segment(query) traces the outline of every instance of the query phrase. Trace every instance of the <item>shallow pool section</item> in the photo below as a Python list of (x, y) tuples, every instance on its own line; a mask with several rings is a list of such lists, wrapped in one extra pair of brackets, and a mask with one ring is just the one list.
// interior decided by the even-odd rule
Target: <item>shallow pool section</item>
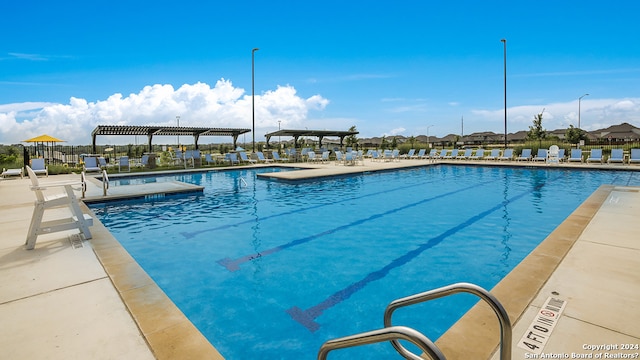
[[(181, 175), (179, 180), (205, 186), (204, 194), (174, 197), (159, 201), (114, 202), (90, 205), (98, 217), (172, 300), (227, 359), (314, 359), (321, 344), (326, 340), (383, 327), (383, 310), (391, 300), (463, 280), (491, 289), (601, 184), (640, 186), (640, 173), (617, 171), (571, 171), (567, 170), (440, 165), (396, 171), (295, 183), (256, 179), (256, 172), (273, 169), (246, 169)], [(471, 295), (458, 295), (399, 310), (394, 316), (394, 324), (413, 327), (435, 340), (477, 301)], [(389, 343), (334, 352), (331, 359), (365, 358), (375, 353), (377, 358), (399, 358)]]

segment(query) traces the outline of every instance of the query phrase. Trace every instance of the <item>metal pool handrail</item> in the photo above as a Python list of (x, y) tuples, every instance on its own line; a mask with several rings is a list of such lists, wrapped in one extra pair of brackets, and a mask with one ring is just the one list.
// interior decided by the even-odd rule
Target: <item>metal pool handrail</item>
[[(385, 310), (384, 317), (384, 324), (386, 329), (392, 327), (391, 320), (392, 315), (395, 310), (401, 307), (412, 305), (462, 292), (470, 293), (476, 295), (489, 304), (499, 319), (501, 332), (500, 355), (500, 360), (511, 360), (512, 327), (506, 310), (494, 296), (484, 289), (476, 285), (469, 283), (457, 283), (392, 301)], [(395, 339), (392, 339), (392, 344), (401, 355), (408, 359), (415, 359), (416, 355), (406, 349)]]
[(103, 196), (107, 196), (107, 191), (109, 187), (109, 179), (106, 170), (103, 170), (102, 175), (103, 192)]
[[(388, 341), (397, 341), (398, 339), (410, 341), (430, 356), (431, 359), (444, 360), (446, 359), (441, 351), (436, 347), (434, 343), (421, 333), (413, 329), (402, 326), (393, 326), (371, 331), (331, 340), (324, 343), (319, 350), (317, 360), (325, 360), (329, 352), (333, 350)], [(424, 360), (424, 358), (411, 354), (410, 360)]]

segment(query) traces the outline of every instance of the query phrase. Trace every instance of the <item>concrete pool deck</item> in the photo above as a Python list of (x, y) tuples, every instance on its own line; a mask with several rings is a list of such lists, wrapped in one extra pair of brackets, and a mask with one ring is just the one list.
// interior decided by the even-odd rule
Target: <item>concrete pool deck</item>
[[(182, 314), (96, 218), (91, 229), (93, 237), (79, 248), (72, 246), (67, 232), (39, 236), (35, 250), (27, 251), (23, 246), (33, 209), (34, 195), (29, 189), (29, 180), (14, 178), (0, 182), (0, 315), (3, 325), (0, 329), (1, 358), (58, 359), (80, 358), (191, 359), (223, 359), (218, 352)], [(595, 192), (513, 271), (491, 291), (505, 306), (514, 325), (512, 359), (530, 358), (517, 345), (547, 297), (554, 296), (566, 300), (566, 308), (543, 352), (550, 353), (602, 354), (635, 353), (640, 351), (591, 351), (583, 349), (583, 345), (618, 344), (640, 344), (640, 255), (640, 188), (604, 186)], [(499, 337), (498, 323), (492, 312), (480, 303), (438, 340), (437, 344), (449, 359), (497, 359), (495, 352)], [(333, 164), (291, 164), (314, 169), (271, 176), (291, 181), (298, 178), (345, 175), (349, 173), (386, 170), (430, 164), (422, 160), (403, 160), (399, 162), (372, 162), (366, 159), (365, 166), (342, 166)], [(146, 185), (108, 189), (111, 198), (148, 192), (200, 191), (196, 188), (173, 183)], [(90, 177), (86, 200), (103, 198), (100, 183)], [(498, 163), (472, 162), (479, 165), (514, 166), (547, 166), (542, 164), (508, 162)], [(78, 179), (79, 175), (59, 175), (41, 178), (41, 182)], [(588, 168), (640, 170), (638, 166), (592, 165)], [(571, 164), (566, 167), (586, 169), (586, 165)], [(319, 349), (309, 349), (313, 358)]]

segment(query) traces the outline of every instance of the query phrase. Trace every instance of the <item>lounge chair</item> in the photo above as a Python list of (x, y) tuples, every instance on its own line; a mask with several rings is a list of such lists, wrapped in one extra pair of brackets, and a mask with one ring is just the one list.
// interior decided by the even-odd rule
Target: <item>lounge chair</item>
[(326, 150), (327, 151), (323, 151), (320, 160), (323, 163), (328, 163), (329, 161), (330, 151)]
[(441, 149), (440, 153), (437, 154), (435, 158), (438, 159), (444, 159), (447, 155), (449, 151), (449, 150), (444, 148), (442, 149)]
[(425, 148), (421, 148), (418, 152), (418, 153), (413, 155), (408, 158), (412, 159), (423, 159), (425, 156), (426, 150)]
[(98, 157), (98, 164), (101, 169), (105, 169), (109, 166), (108, 165), (105, 158), (103, 157)]
[(267, 163), (269, 163), (273, 161), (274, 160), (266, 158), (262, 152), (258, 152), (256, 153), (258, 160), (258, 162)]
[(558, 151), (558, 158), (559, 162), (562, 162), (566, 160), (565, 157), (565, 149), (561, 148)]
[(207, 164), (208, 165), (215, 164), (217, 160), (213, 159), (212, 155), (208, 153), (209, 154), (205, 154), (205, 161)]
[(84, 160), (84, 164), (83, 169), (84, 167), (84, 172), (101, 172), (102, 169), (98, 166), (97, 158), (93, 157), (85, 157)]
[(288, 158), (284, 157), (280, 157), (279, 152), (275, 150), (273, 151), (272, 152), (272, 156), (275, 162), (280, 162), (288, 161)]
[[(30, 225), (25, 243), (26, 249), (30, 250), (34, 249), (38, 235), (47, 234), (55, 232), (78, 229), (85, 239), (91, 239), (92, 236), (88, 227), (93, 225), (93, 220), (91, 216), (87, 214), (83, 214), (73, 188), (74, 186), (83, 187), (82, 181), (69, 181), (40, 184), (36, 175), (30, 166), (26, 166), (27, 172), (32, 183), (31, 190), (36, 194), (36, 201)], [(45, 210), (54, 209), (64, 208), (67, 207), (70, 211), (69, 217), (65, 218), (53, 220), (43, 221)], [(63, 187), (65, 192), (54, 195), (45, 195), (44, 190), (56, 187)]]
[(587, 163), (596, 162), (603, 163), (602, 150), (603, 149), (592, 149), (590, 152), (590, 156), (588, 157), (586, 161)]
[(546, 158), (547, 163), (551, 164), (552, 163), (558, 164), (559, 162), (559, 156), (558, 158), (559, 152), (559, 147), (556, 145), (551, 145), (547, 154), (547, 160)]
[(227, 153), (225, 156), (225, 161), (229, 162), (231, 166), (240, 164), (240, 162), (237, 156), (237, 153)]
[(538, 149), (537, 153), (535, 157), (533, 157), (532, 161), (543, 161), (543, 162), (547, 161), (547, 149)]
[(252, 159), (249, 158), (245, 152), (241, 151), (237, 153), (240, 155), (240, 159), (243, 163), (247, 163), (252, 164), (252, 165), (256, 163), (256, 160)]
[[(337, 165), (342, 164), (344, 160), (343, 153), (340, 151), (335, 151), (335, 164)], [(374, 153), (374, 157), (375, 159), (375, 155)]]
[(571, 149), (570, 158), (569, 156), (568, 161), (569, 163), (574, 162), (583, 162), (582, 151), (581, 149)]
[(355, 153), (353, 151), (349, 151), (345, 153), (344, 164), (344, 165), (349, 166), (355, 165), (355, 161), (356, 161), (355, 157)]
[(624, 163), (624, 153), (623, 149), (613, 149), (611, 150), (611, 154), (609, 157), (607, 161), (607, 163), (611, 164), (612, 163)]
[(490, 155), (486, 156), (485, 159), (486, 160), (498, 160), (498, 159), (500, 156), (500, 149), (492, 149)]
[(405, 154), (399, 155), (399, 158), (406, 159), (408, 159), (414, 156), (415, 152), (415, 149), (410, 149), (407, 154)]
[(3, 169), (3, 171), (1, 175), (2, 178), (6, 178), (8, 176), (20, 176), (20, 178), (23, 178), (24, 177), (24, 173), (22, 168), (18, 168), (20, 169)]
[(143, 155), (141, 158), (139, 166), (142, 167), (148, 167), (149, 163), (149, 155)]
[(513, 149), (505, 149), (502, 155), (497, 158), (500, 161), (504, 160), (507, 161), (511, 161), (513, 158)]
[(459, 150), (457, 149), (452, 149), (450, 154), (443, 157), (443, 159), (455, 159), (458, 155)]
[(371, 154), (371, 161), (379, 161), (380, 159), (380, 155), (378, 151), (377, 150), (373, 150)]
[(119, 158), (118, 169), (119, 172), (130, 172), (130, 165), (128, 156), (123, 156)]
[(469, 157), (470, 160), (479, 160), (483, 158), (484, 156), (484, 149), (477, 149), (474, 155), (470, 156)]
[(429, 153), (429, 154), (423, 156), (422, 158), (425, 159), (435, 159), (438, 154), (437, 149), (431, 149)]
[(523, 149), (521, 155), (515, 159), (517, 160), (515, 161), (530, 161), (531, 159), (531, 149)]
[(628, 162), (629, 164), (636, 163), (640, 163), (640, 149), (631, 149), (630, 152), (630, 156)]
[(31, 168), (33, 172), (37, 175), (40, 174), (45, 174), (48, 178), (48, 166), (45, 165), (45, 160), (42, 158), (34, 158), (36, 159), (31, 159)]
[(462, 155), (460, 155), (456, 156), (456, 159), (465, 160), (472, 156), (473, 150), (474, 149), (469, 148), (468, 147)]

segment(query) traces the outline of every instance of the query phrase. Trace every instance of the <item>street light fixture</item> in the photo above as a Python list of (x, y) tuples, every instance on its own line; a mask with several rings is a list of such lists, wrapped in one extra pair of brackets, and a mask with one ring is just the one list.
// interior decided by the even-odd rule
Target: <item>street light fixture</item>
[(255, 89), (254, 82), (254, 56), (255, 52), (259, 50), (259, 48), (253, 48), (252, 51), (252, 150), (255, 154), (255, 102), (254, 87)]
[(504, 45), (504, 131), (505, 135), (504, 142), (504, 147), (506, 150), (507, 146), (507, 72), (506, 67), (507, 63), (506, 46), (506, 39), (501, 39), (501, 43), (502, 41)]
[(581, 129), (580, 119), (581, 109), (581, 99), (584, 97), (590, 95), (587, 93), (579, 97), (579, 103), (578, 120), (578, 129)]
[[(176, 116), (178, 131), (178, 132), (180, 131), (179, 127), (180, 127), (179, 123), (180, 119), (180, 116)], [(179, 132), (177, 136), (178, 149), (180, 149), (180, 147)]]

